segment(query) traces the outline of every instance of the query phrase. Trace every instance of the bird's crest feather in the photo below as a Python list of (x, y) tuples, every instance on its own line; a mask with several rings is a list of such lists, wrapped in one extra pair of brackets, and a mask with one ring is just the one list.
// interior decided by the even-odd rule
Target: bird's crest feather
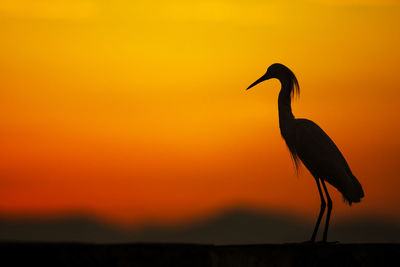
[(291, 83), (291, 96), (292, 100), (295, 96), (298, 97), (299, 97), (300, 93), (300, 89), (298, 81), (294, 73), (289, 69), (288, 68), (289, 72), (289, 76)]

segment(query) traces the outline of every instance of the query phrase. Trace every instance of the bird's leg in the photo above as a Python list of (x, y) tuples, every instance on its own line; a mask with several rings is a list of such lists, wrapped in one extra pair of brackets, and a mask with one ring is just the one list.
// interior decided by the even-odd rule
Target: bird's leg
[(324, 199), (323, 194), (321, 190), (320, 184), (319, 180), (321, 179), (317, 178), (316, 177), (316, 181), (319, 193), (321, 200), (321, 204), (320, 211), (315, 227), (311, 238), (311, 242), (315, 242), (315, 240), (318, 230), (321, 220), (322, 217), (326, 207), (326, 203)]
[(332, 207), (332, 201), (330, 197), (324, 181), (325, 180), (322, 180), (322, 184), (324, 189), (327, 200), (328, 209), (327, 214), (325, 227), (323, 235), (323, 242), (326, 242), (327, 240), (328, 229), (329, 223)]

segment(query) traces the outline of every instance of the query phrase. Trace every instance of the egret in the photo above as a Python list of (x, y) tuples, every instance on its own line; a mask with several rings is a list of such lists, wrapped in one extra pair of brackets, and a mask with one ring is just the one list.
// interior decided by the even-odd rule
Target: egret
[[(281, 88), (278, 99), (279, 125), (281, 134), (288, 148), (297, 170), (300, 164), (299, 159), (305, 165), (315, 179), (321, 201), (320, 211), (310, 241), (314, 243), (320, 223), (326, 208), (328, 205), (325, 227), (323, 235), (323, 242), (327, 242), (327, 237), (330, 217), (332, 209), (332, 201), (329, 195), (325, 182), (326, 181), (338, 190), (343, 195), (344, 201), (350, 205), (354, 202), (360, 202), (364, 195), (362, 186), (353, 174), (343, 155), (329, 136), (316, 124), (312, 121), (307, 119), (295, 118), (292, 112), (291, 105), (291, 101), (294, 95), (299, 93), (299, 87), (297, 79), (292, 71), (282, 64), (276, 63), (270, 66), (265, 74), (246, 89), (248, 89), (266, 80), (274, 78), (278, 79), (281, 84)], [(327, 204), (323, 195), (320, 184), (322, 184), (327, 200)]]

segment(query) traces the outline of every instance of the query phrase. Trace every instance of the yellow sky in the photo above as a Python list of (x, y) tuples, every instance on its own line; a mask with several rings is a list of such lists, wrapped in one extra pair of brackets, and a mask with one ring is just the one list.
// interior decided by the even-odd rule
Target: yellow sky
[[(6, 1), (0, 2), (0, 33), (3, 37), (0, 46), (0, 86), (2, 162), (0, 166), (5, 174), (2, 181), (0, 213), (17, 214), (80, 209), (122, 221), (129, 206), (146, 207), (164, 203), (176, 209), (160, 206), (143, 215), (162, 219), (199, 213), (243, 202), (305, 214), (314, 214), (316, 207), (316, 188), (306, 171), (297, 180), (284, 144), (279, 135), (277, 108), (278, 81), (270, 81), (248, 92), (243, 89), (264, 73), (269, 65), (275, 62), (283, 63), (294, 71), (300, 83), (301, 97), (294, 105), (295, 116), (311, 118), (328, 132), (341, 149), (361, 183), (366, 185), (366, 198), (359, 208), (352, 208), (360, 213), (381, 212), (380, 206), (385, 205), (384, 215), (400, 214), (396, 204), (400, 199), (392, 188), (398, 186), (398, 156), (400, 128), (398, 124), (400, 81), (400, 5), (398, 1), (327, 1), (122, 1)], [(270, 190), (283, 190), (289, 186), (288, 192), (300, 201), (286, 198), (283, 203), (280, 194), (273, 194)], [(60, 186), (66, 191), (50, 209), (46, 200), (54, 198)], [(100, 201), (103, 195), (118, 196), (111, 204)], [(337, 211), (344, 216), (350, 211), (340, 203)], [(211, 187), (215, 187), (203, 201), (197, 200)], [(86, 184), (77, 193), (76, 183)], [(228, 180), (231, 187), (221, 194)], [(85, 200), (84, 194), (89, 194), (93, 201)], [(24, 198), (28, 193), (36, 202)], [(139, 202), (133, 191), (143, 197)], [(185, 205), (179, 203), (187, 197)], [(158, 199), (155, 192), (162, 192)]]

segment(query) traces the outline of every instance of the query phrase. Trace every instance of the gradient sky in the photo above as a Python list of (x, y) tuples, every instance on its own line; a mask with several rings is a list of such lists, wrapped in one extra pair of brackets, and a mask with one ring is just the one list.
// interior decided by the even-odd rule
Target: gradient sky
[(244, 89), (262, 75), (271, 63), (280, 62), (292, 69), (299, 80), (301, 91), (300, 97), (293, 105), (294, 116), (312, 119), (326, 131), (340, 148), (363, 187), (366, 195), (361, 203), (348, 207), (335, 189), (329, 186), (334, 203), (334, 219), (362, 216), (381, 216), (400, 222), (400, 140), (399, 107), (400, 84), (400, 1), (375, 0), (246, 1), (242, 0), (196, 1), (60, 0), (1, 0), (0, 5), (0, 146), (0, 215), (11, 217), (57, 216), (61, 214), (85, 214), (118, 224), (138, 224), (154, 221), (166, 223), (190, 220), (234, 206), (245, 205), (315, 219), (319, 208), (319, 198), (315, 182), (305, 168), (296, 176), (288, 151), (280, 135), (278, 124), (277, 99), (280, 85), (277, 80), (268, 81), (249, 91)]

